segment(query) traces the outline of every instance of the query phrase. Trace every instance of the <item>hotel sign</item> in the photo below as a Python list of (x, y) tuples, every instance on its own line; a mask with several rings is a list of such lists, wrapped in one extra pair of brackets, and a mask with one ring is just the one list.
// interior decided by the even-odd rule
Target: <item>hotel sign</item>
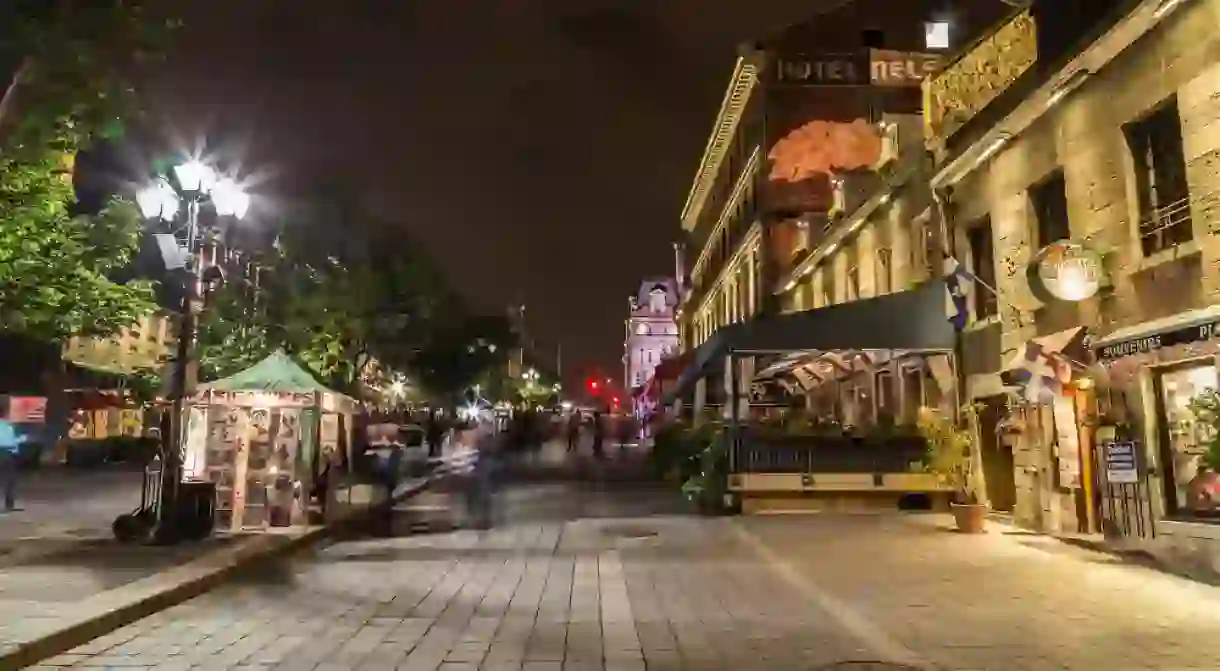
[(1123, 341), (1098, 348), (1097, 355), (1100, 360), (1110, 360), (1132, 355), (1145, 353), (1167, 347), (1211, 340), (1220, 335), (1220, 318), (1205, 323), (1184, 327), (1163, 333)]
[(863, 53), (845, 54), (823, 54), (780, 56), (774, 61), (772, 70), (774, 83), (790, 86), (853, 86), (918, 87), (924, 78), (936, 71), (942, 62), (942, 57), (936, 54), (882, 50), (873, 49)]

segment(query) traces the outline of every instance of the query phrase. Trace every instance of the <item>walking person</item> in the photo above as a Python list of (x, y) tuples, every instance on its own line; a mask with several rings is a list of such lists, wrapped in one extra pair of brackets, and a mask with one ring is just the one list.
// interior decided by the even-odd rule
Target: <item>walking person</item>
[(5, 512), (12, 512), (16, 510), (16, 491), (18, 480), (19, 448), (25, 442), (26, 438), (15, 425), (7, 419), (0, 419), (0, 487), (3, 491)]
[(475, 451), (470, 480), (467, 490), (467, 509), (473, 527), (477, 529), (488, 529), (492, 527), (496, 504), (495, 487), (501, 449), (501, 436), (496, 432), (494, 423), (486, 419), (480, 417), (473, 420), (463, 439), (464, 446)]
[(605, 425), (603, 417), (600, 411), (594, 413), (592, 420), (592, 449), (595, 458), (600, 459), (604, 458), (604, 451), (603, 446), (605, 435)]
[(581, 418), (579, 412), (572, 412), (568, 417), (566, 429), (567, 433), (567, 448), (568, 452), (574, 452), (578, 446), (579, 442), (581, 426)]
[(438, 413), (434, 411), (429, 413), (426, 422), (425, 431), (426, 435), (425, 437), (428, 447), (428, 457), (433, 458), (442, 456), (445, 433), (445, 429)]

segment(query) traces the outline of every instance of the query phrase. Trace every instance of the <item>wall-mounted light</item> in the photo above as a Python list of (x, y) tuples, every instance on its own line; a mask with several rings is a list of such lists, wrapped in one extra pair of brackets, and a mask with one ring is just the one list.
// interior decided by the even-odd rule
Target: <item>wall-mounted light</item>
[(1048, 100), (1048, 107), (1056, 104), (1084, 83), (1092, 74), (1089, 70), (1078, 70), (1063, 78), (1053, 89)]
[(1011, 135), (1006, 133), (1002, 133), (991, 142), (979, 157), (975, 164), (976, 167), (985, 163), (997, 154), (1000, 150), (1004, 148), (1011, 139)]
[(948, 50), (951, 46), (951, 24), (949, 21), (942, 20), (938, 21), (925, 22), (925, 45), (927, 49), (934, 50)]
[(1153, 17), (1158, 20), (1163, 18), (1183, 3), (1183, 0), (1163, 0), (1156, 8), (1153, 12)]

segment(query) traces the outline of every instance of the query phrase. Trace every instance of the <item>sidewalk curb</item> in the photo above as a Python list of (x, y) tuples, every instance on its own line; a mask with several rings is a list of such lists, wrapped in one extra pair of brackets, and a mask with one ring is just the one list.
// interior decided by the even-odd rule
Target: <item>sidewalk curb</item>
[(408, 488), (389, 502), (360, 511), (342, 519), (310, 529), (298, 536), (288, 537), (272, 534), (257, 537), (222, 559), (223, 551), (204, 554), (185, 564), (160, 573), (155, 573), (129, 585), (91, 596), (82, 602), (82, 608), (99, 607), (89, 601), (114, 598), (113, 591), (129, 588), (138, 590), (141, 582), (179, 572), (187, 574), (176, 584), (164, 588), (146, 587), (147, 593), (84, 618), (64, 628), (18, 644), (9, 651), (0, 653), (0, 669), (20, 669), (67, 652), (129, 624), (202, 595), (240, 573), (292, 554), (326, 539), (341, 538), (399, 502), (429, 488), (441, 475)]
[[(155, 589), (128, 602), (27, 642), (0, 656), (0, 668), (17, 669), (32, 665), (65, 652), (134, 622), (203, 594), (238, 573), (292, 553), (316, 542), (329, 535), (330, 529), (325, 526), (286, 540), (276, 537), (269, 541), (253, 540), (250, 545), (239, 548), (219, 566), (214, 568), (202, 566), (217, 560), (216, 554), (206, 554), (171, 571), (198, 572), (167, 588)], [(104, 592), (96, 597), (109, 596)], [(160, 577), (155, 573), (148, 578)]]

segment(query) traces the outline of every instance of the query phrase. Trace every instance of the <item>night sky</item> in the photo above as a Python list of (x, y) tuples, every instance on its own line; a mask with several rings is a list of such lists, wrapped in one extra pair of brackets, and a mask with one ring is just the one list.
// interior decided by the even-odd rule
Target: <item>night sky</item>
[(486, 311), (525, 301), (531, 334), (551, 346), (562, 341), (566, 370), (595, 363), (617, 374), (628, 298), (643, 276), (672, 274), (678, 218), (741, 42), (806, 17), (834, 0), (428, 0), (194, 0), (171, 62), (150, 76), (151, 120), (184, 139), (205, 133), (241, 148), (246, 167), (264, 177), (256, 190), (271, 202), (288, 200), (322, 179), (357, 189), (364, 204), (429, 248), (461, 292)]

